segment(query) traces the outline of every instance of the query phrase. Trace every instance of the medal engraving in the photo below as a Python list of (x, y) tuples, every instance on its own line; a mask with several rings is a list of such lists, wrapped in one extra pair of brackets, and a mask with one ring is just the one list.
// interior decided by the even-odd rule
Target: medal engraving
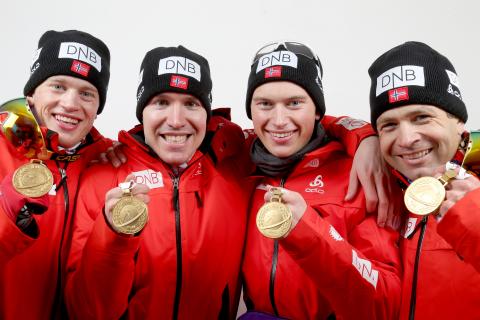
[(137, 198), (133, 197), (130, 191), (133, 185), (131, 182), (127, 188), (126, 188), (121, 185), (122, 190), (124, 194), (120, 200), (115, 205), (112, 211), (112, 224), (115, 230), (121, 233), (131, 235), (136, 234), (142, 230), (148, 221), (148, 209), (145, 203)]
[(31, 160), (32, 162), (23, 165), (16, 170), (13, 176), (12, 181), (13, 185), (17, 192), (28, 197), (40, 197), (48, 193), (51, 189), (53, 185), (53, 176), (49, 169), (40, 161)]
[(259, 210), (256, 219), (257, 228), (263, 235), (269, 238), (276, 239), (284, 237), (290, 230), (293, 218), (289, 207), (281, 202), (281, 191), (278, 189), (273, 190), (273, 195), (269, 203), (265, 203)]
[(122, 233), (127, 234), (135, 234), (141, 231), (145, 225), (148, 219), (148, 212), (147, 207), (145, 203), (133, 197), (129, 196), (123, 196), (117, 203), (113, 209), (112, 216), (112, 222), (116, 230)]
[(445, 198), (445, 187), (448, 183), (448, 181), (456, 176), (455, 170), (448, 170), (438, 179), (431, 177), (421, 177), (412, 182), (407, 189), (404, 196), (404, 202), (409, 212), (419, 215), (424, 215), (435, 214)]

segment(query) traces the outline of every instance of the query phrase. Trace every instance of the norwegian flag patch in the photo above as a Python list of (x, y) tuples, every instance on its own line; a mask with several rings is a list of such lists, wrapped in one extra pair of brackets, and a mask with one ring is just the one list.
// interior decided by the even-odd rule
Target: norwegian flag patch
[(188, 78), (176, 75), (172, 75), (171, 77), (170, 86), (179, 88), (184, 89), (186, 90), (188, 87)]
[(280, 77), (282, 76), (282, 66), (272, 66), (274, 67), (269, 67), (265, 69), (265, 79), (269, 78)]
[(77, 60), (73, 60), (71, 67), (71, 71), (72, 71), (81, 75), (85, 77), (87, 77), (90, 70), (90, 66)]
[(408, 87), (399, 87), (401, 88), (392, 89), (388, 91), (389, 103), (393, 103), (404, 100), (409, 100)]

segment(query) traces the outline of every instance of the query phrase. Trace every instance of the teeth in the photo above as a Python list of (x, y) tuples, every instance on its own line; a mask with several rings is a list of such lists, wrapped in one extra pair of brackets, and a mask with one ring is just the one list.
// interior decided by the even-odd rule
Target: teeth
[(430, 151), (430, 149), (429, 149), (418, 152), (409, 154), (404, 154), (402, 157), (406, 159), (411, 160), (417, 159), (423, 157), (429, 153)]
[(283, 138), (288, 137), (292, 135), (293, 135), (293, 131), (288, 132), (280, 133), (271, 132), (272, 136), (276, 138)]
[(187, 140), (187, 136), (185, 135), (165, 135), (165, 140), (169, 143), (174, 143), (179, 144), (183, 143)]
[(71, 118), (59, 115), (55, 115), (55, 118), (59, 121), (61, 121), (67, 123), (74, 124), (78, 124), (79, 121), (76, 119)]

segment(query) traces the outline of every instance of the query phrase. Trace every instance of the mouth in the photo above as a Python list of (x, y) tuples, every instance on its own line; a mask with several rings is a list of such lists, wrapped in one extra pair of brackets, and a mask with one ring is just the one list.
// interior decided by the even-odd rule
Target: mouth
[(76, 125), (81, 121), (78, 119), (74, 118), (63, 115), (58, 114), (54, 114), (54, 117), (58, 122), (63, 123), (69, 125)]
[(408, 161), (415, 160), (419, 160), (423, 158), (429, 154), (432, 150), (432, 148), (431, 148), (420, 151), (406, 154), (398, 155), (405, 160), (410, 160)]
[(280, 140), (280, 141), (289, 139), (291, 137), (295, 134), (296, 130), (291, 130), (293, 131), (276, 132), (272, 131), (267, 131), (271, 136), (274, 140)]
[(172, 144), (182, 144), (186, 142), (187, 140), (191, 135), (191, 134), (174, 135), (168, 134), (162, 134), (160, 135), (167, 143)]

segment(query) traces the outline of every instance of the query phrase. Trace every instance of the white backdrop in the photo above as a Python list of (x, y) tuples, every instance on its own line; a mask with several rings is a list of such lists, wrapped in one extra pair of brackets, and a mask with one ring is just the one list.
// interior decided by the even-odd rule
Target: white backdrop
[(233, 120), (245, 128), (252, 126), (245, 114), (244, 99), (251, 57), (260, 46), (272, 40), (296, 40), (307, 43), (318, 53), (324, 68), (324, 83), (327, 114), (348, 115), (369, 120), (368, 94), (370, 83), (367, 70), (376, 57), (388, 49), (405, 41), (414, 40), (426, 42), (451, 60), (460, 77), (463, 96), (469, 110), (468, 129), (480, 129), (480, 96), (476, 95), (477, 75), (479, 71), (480, 26), (477, 1), (413, 0), (396, 1), (380, 0), (365, 1), (251, 0), (235, 1), (198, 1), (193, 0), (155, 1), (86, 0), (78, 2), (44, 0), (36, 1), (15, 0), (2, 3), (0, 17), (1, 102), (21, 95), (29, 73), (28, 69), (39, 38), (47, 30), (78, 29), (92, 33), (106, 42), (112, 53), (110, 85), (105, 110), (98, 118), (96, 127), (107, 136), (115, 138), (118, 130), (130, 128), (137, 123), (135, 116), (135, 98), (139, 67), (145, 53), (154, 47), (182, 44), (208, 58), (212, 70), (214, 106), (231, 106)]
[(130, 128), (137, 123), (135, 115), (135, 99), (139, 67), (145, 53), (155, 47), (181, 44), (205, 56), (210, 62), (214, 87), (213, 94), (214, 106), (231, 106), (233, 120), (245, 128), (252, 127), (245, 114), (244, 99), (251, 57), (260, 46), (273, 40), (289, 39), (307, 43), (318, 53), (323, 65), (327, 113), (334, 115), (348, 115), (369, 120), (368, 96), (370, 83), (367, 70), (376, 57), (396, 45), (409, 40), (424, 41), (451, 59), (460, 78), (463, 98), (468, 106), (470, 118), (466, 126), (471, 129), (480, 128), (480, 97), (476, 88), (478, 81), (475, 76), (480, 74), (480, 35), (479, 5), (473, 0), (411, 0), (395, 1), (385, 0), (343, 1), (299, 0), (295, 1), (279, 0), (203, 1), (197, 0), (155, 1), (87, 0), (71, 2), (64, 0), (12, 0), (2, 2), (0, 9), (0, 49), (1, 77), (0, 102), (20, 96), (29, 73), (29, 66), (39, 38), (47, 30), (77, 29), (89, 32), (105, 41), (111, 50), (111, 80), (105, 109), (96, 122), (96, 127), (107, 136), (115, 138), (118, 130)]

